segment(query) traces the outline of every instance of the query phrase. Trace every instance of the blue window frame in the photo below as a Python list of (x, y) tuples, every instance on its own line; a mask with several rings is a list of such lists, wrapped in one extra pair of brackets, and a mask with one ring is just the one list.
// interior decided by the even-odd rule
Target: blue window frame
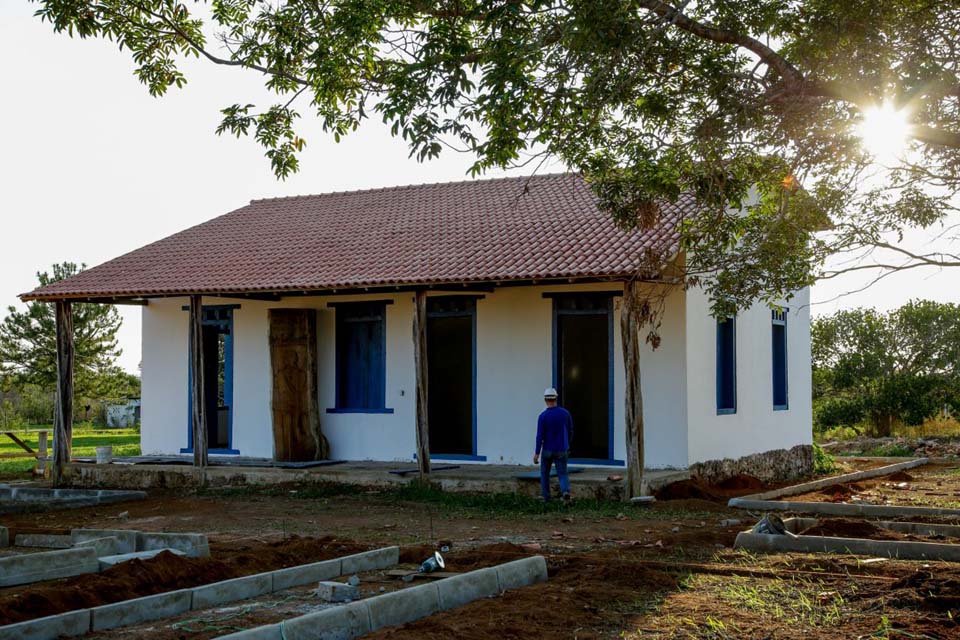
[(788, 381), (787, 348), (787, 309), (774, 309), (772, 313), (772, 371), (773, 405), (774, 410), (788, 410)]
[(716, 366), (716, 388), (717, 414), (731, 414), (736, 413), (736, 321), (734, 317), (717, 320), (716, 339), (717, 343)]
[[(204, 305), (202, 309), (202, 321), (205, 349), (204, 360), (208, 368), (204, 380), (210, 380), (206, 391), (208, 420), (215, 420), (215, 439), (208, 433), (208, 453), (237, 455), (240, 451), (232, 447), (232, 427), (234, 414), (233, 397), (234, 378), (233, 365), (234, 322), (233, 313), (241, 305)], [(189, 344), (187, 355), (188, 365), (187, 446), (180, 449), (181, 453), (193, 453), (192, 409), (192, 392), (193, 378), (189, 366)], [(189, 311), (189, 307), (184, 305), (183, 310)], [(211, 382), (216, 377), (216, 383)]]
[(326, 410), (330, 413), (393, 413), (385, 405), (385, 376), (386, 354), (385, 319), (386, 301), (335, 303), (336, 317), (336, 408)]

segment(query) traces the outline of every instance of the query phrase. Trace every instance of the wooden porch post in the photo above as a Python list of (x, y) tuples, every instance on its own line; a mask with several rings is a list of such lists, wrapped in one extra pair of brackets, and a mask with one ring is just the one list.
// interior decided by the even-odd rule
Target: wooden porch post
[(621, 333), (625, 373), (625, 417), (627, 480), (627, 499), (640, 496), (642, 490), (644, 466), (644, 429), (639, 340), (640, 321), (641, 315), (639, 293), (639, 284), (635, 281), (627, 281), (624, 288), (623, 306), (621, 310)]
[(73, 379), (74, 365), (74, 336), (72, 314), (72, 304), (68, 301), (58, 301), (55, 305), (57, 364), (57, 390), (54, 420), (54, 442), (52, 479), (55, 486), (62, 486), (64, 478), (64, 466), (71, 458), (74, 383)]
[(198, 295), (191, 295), (189, 313), (190, 354), (189, 359), (190, 372), (192, 384), (190, 389), (192, 410), (191, 412), (192, 440), (194, 459), (194, 466), (202, 470), (208, 466), (208, 450), (206, 424), (207, 410), (205, 403), (204, 367), (203, 358), (204, 351), (202, 317), (202, 297)]
[(416, 377), (416, 440), (419, 475), (420, 481), (427, 481), (430, 473), (429, 436), (428, 425), (428, 400), (427, 387), (428, 379), (426, 326), (427, 322), (427, 296), (425, 290), (417, 290), (415, 294), (415, 310), (413, 322), (413, 334)]

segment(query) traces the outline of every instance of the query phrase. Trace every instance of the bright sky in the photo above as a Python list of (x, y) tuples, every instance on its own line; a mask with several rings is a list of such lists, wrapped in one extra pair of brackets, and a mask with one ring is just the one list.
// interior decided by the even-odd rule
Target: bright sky
[[(25, 0), (4, 0), (0, 5), (0, 60), (4, 60), (0, 112), (0, 315), (5, 315), (7, 305), (20, 305), (16, 296), (36, 285), (35, 273), (56, 262), (72, 261), (92, 266), (177, 231), (239, 207), (254, 198), (464, 179), (471, 158), (450, 152), (424, 165), (408, 158), (406, 145), (373, 120), (338, 145), (306, 116), (300, 129), (308, 143), (299, 174), (284, 182), (276, 181), (260, 148), (250, 140), (215, 136), (220, 108), (236, 102), (265, 103), (261, 80), (257, 75), (191, 60), (184, 68), (190, 82), (186, 88), (155, 100), (135, 78), (129, 54), (106, 41), (82, 41), (57, 34), (31, 15), (36, 7)], [(918, 272), (896, 275), (860, 294), (835, 297), (864, 285), (864, 277), (849, 277), (813, 288), (814, 313), (828, 313), (842, 307), (862, 305), (890, 309), (916, 297), (956, 302), (960, 271)], [(120, 339), (124, 352), (119, 364), (135, 372), (140, 358), (140, 309), (120, 306), (124, 321)], [(915, 249), (924, 246), (922, 234), (906, 239)]]

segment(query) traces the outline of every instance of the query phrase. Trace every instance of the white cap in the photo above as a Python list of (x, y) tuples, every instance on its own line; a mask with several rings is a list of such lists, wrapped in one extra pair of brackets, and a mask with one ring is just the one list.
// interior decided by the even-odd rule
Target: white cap
[(547, 387), (544, 392), (544, 399), (556, 399), (558, 396), (557, 390), (552, 387)]

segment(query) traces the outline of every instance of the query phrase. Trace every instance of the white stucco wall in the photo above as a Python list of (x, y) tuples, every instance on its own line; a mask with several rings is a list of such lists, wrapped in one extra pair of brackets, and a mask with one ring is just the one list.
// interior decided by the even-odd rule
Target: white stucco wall
[(804, 289), (785, 305), (789, 311), (787, 321), (788, 409), (774, 411), (772, 399), (772, 362), (771, 309), (764, 305), (757, 305), (739, 314), (736, 320), (736, 361), (737, 407), (735, 414), (718, 415), (716, 409), (716, 319), (711, 316), (708, 297), (699, 289), (690, 289), (686, 301), (688, 396), (688, 421), (689, 463), (726, 458), (736, 458), (755, 453), (812, 443), (809, 289)]
[[(205, 299), (206, 304), (240, 304), (234, 311), (234, 346), (233, 447), (245, 456), (273, 457), (270, 405), (271, 393), (267, 310), (279, 307), (315, 308), (318, 312), (319, 387), (322, 427), (330, 442), (333, 457), (342, 459), (411, 460), (415, 449), (414, 420), (414, 376), (411, 325), (413, 310), (412, 294), (313, 297), (272, 302)], [(529, 463), (532, 455), (536, 418), (542, 407), (542, 390), (552, 383), (552, 301), (542, 295), (548, 291), (580, 291), (620, 289), (617, 284), (506, 287), (487, 294), (477, 304), (477, 389), (478, 453), (492, 463)], [(143, 411), (142, 444), (144, 453), (176, 453), (187, 444), (187, 360), (188, 316), (182, 308), (187, 301), (181, 298), (152, 300), (143, 310)], [(646, 458), (648, 467), (683, 467), (687, 461), (685, 385), (686, 381), (684, 294), (678, 293), (669, 299), (661, 333), (664, 341), (656, 352), (645, 344), (642, 349)], [(335, 404), (335, 311), (327, 305), (328, 301), (393, 300), (386, 308), (386, 402), (394, 414), (324, 413)], [(619, 326), (620, 298), (615, 298), (614, 337), (614, 459), (625, 459), (623, 416), (623, 365)]]

